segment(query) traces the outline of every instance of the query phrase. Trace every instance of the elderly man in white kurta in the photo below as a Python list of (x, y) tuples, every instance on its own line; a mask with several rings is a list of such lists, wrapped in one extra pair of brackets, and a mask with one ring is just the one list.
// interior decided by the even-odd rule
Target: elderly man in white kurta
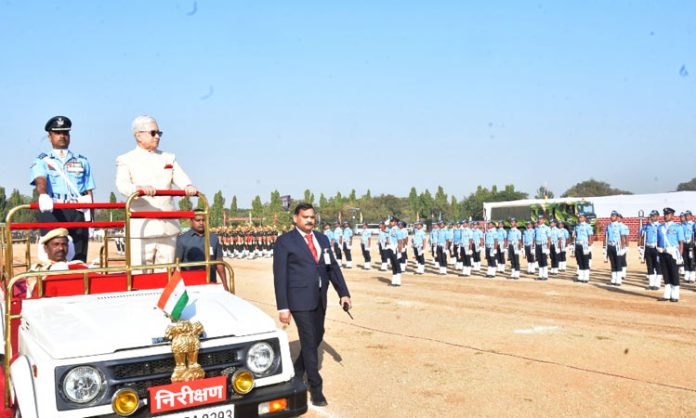
[[(135, 149), (118, 157), (116, 161), (116, 188), (122, 195), (128, 196), (137, 191), (142, 191), (146, 196), (134, 200), (131, 206), (133, 211), (176, 211), (172, 197), (164, 196), (154, 196), (156, 190), (168, 190), (172, 188), (172, 184), (185, 191), (188, 196), (196, 195), (197, 191), (190, 179), (177, 162), (174, 154), (160, 151), (158, 147), (162, 134), (155, 119), (149, 116), (139, 116), (132, 122), (132, 129), (137, 145)], [(131, 224), (131, 265), (137, 265), (170, 263), (174, 261), (176, 238), (180, 231), (178, 220), (166, 219), (132, 219)]]

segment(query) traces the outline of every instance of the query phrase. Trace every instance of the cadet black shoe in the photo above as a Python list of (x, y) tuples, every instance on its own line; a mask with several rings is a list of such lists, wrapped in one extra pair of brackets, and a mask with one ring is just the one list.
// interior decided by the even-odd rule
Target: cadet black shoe
[(319, 407), (323, 407), (328, 406), (328, 403), (326, 399), (321, 392), (316, 394), (312, 394), (311, 397), (311, 401), (312, 405)]

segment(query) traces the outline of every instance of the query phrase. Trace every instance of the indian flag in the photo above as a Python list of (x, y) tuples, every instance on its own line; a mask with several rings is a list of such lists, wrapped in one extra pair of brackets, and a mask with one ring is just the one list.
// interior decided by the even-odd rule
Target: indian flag
[(164, 289), (162, 294), (159, 299), (157, 306), (167, 314), (174, 321), (178, 320), (189, 299), (183, 279), (179, 270), (176, 270), (172, 276), (170, 281)]

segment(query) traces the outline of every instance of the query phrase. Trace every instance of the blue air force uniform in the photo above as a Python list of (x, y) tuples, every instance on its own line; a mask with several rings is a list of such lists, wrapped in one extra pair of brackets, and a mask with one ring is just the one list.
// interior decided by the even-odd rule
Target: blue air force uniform
[(575, 243), (575, 255), (578, 266), (578, 281), (588, 283), (590, 270), (589, 262), (591, 253), (590, 248), (592, 241), (593, 231), (591, 226), (583, 221), (576, 225), (574, 229)]
[(364, 269), (370, 269), (371, 258), (370, 249), (370, 245), (371, 231), (365, 227), (361, 232), (360, 236), (361, 242), (361, 248), (364, 260)]
[[(95, 184), (90, 163), (86, 157), (69, 149), (54, 149), (47, 153), (41, 153), (33, 160), (30, 171), (30, 184), (36, 187), (36, 179), (42, 177), (46, 179), (46, 195), (55, 203), (62, 203), (91, 202), (89, 192), (95, 189)], [(59, 209), (45, 212), (40, 212), (38, 216), (39, 222), (83, 222), (90, 219), (89, 210)], [(69, 229), (73, 242), (75, 251), (74, 260), (87, 261), (89, 233), (88, 228), (73, 228)], [(57, 134), (62, 132), (68, 135), (71, 128), (71, 122), (69, 118), (62, 116), (57, 116), (50, 119), (45, 126), (45, 130), (50, 133)], [(42, 229), (40, 234), (45, 235), (50, 229)]]
[[(648, 222), (643, 226), (640, 232), (644, 247), (644, 259), (646, 264), (649, 281), (649, 290), (659, 290), (661, 282), (661, 268), (658, 255), (657, 246), (657, 236), (660, 225), (660, 221)], [(650, 214), (651, 217), (655, 216), (659, 216), (659, 211), (653, 210)]]
[[(660, 254), (660, 258), (665, 285), (665, 291), (663, 300), (669, 300), (675, 302), (679, 301), (679, 279), (678, 264), (682, 261), (681, 254), (684, 238), (683, 228), (678, 224), (670, 220), (663, 224), (658, 228), (657, 239), (657, 249)], [(674, 213), (674, 210), (670, 208), (664, 208), (664, 214)]]
[(511, 262), (512, 275), (511, 276), (512, 279), (519, 279), (520, 265), (520, 242), (522, 239), (522, 234), (520, 230), (515, 226), (510, 228), (507, 234), (508, 250), (508, 256)]

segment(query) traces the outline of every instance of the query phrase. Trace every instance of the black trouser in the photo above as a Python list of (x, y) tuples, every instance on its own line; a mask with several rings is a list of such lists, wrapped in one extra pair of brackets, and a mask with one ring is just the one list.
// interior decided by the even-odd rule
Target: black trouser
[(619, 251), (615, 245), (607, 245), (607, 256), (609, 259), (611, 266), (611, 272), (620, 272), (622, 269), (620, 257), (617, 252)]
[(562, 245), (561, 250), (559, 253), (559, 256), (558, 261), (561, 262), (565, 262), (567, 261), (566, 254), (566, 247)]
[(371, 262), (371, 256), (369, 250), (370, 249), (367, 249), (364, 243), (361, 243), (361, 247), (364, 260), (367, 263)]
[(659, 255), (663, 277), (665, 285), (669, 284), (675, 286), (679, 286), (680, 284), (679, 274), (678, 267), (675, 260), (669, 253), (664, 252)]
[(454, 249), (456, 260), (458, 263), (462, 262), (462, 254), (463, 250), (460, 245), (461, 244), (455, 244)]
[[(84, 212), (73, 209), (56, 209), (51, 212), (39, 212), (38, 217), (38, 222), (85, 222)], [(87, 262), (88, 252), (89, 232), (88, 228), (70, 228), (68, 234), (72, 237), (75, 253), (73, 259)], [(42, 236), (49, 232), (51, 229), (41, 229)]]
[(543, 246), (538, 244), (537, 244), (535, 249), (536, 253), (535, 255), (537, 260), (538, 260), (538, 266), (541, 267), (548, 267), (547, 256), (543, 251)]
[(338, 242), (335, 242), (334, 245), (335, 258), (338, 260), (342, 260), (342, 254), (340, 244), (339, 246)]
[(460, 248), (462, 259), (463, 265), (466, 267), (471, 267), (472, 265), (471, 255), (467, 254), (467, 247), (464, 247)]
[(348, 244), (346, 243), (344, 243), (344, 250), (346, 261), (350, 262), (352, 261), (351, 250)]
[(503, 248), (500, 244), (496, 249), (497, 261), (499, 264), (504, 265), (506, 261), (505, 260), (505, 256)]
[(589, 259), (591, 254), (592, 253), (588, 251), (589, 254), (585, 254), (583, 250), (583, 244), (576, 244), (575, 249), (575, 254), (577, 265), (580, 270), (589, 270)]
[(487, 266), (492, 268), (497, 267), (496, 260), (496, 250), (492, 248), (487, 247), (485, 248), (486, 254), (486, 259), (488, 264), (489, 265)]
[(554, 244), (552, 244), (550, 248), (551, 267), (554, 268), (558, 268), (559, 260), (558, 254), (555, 252), (555, 248), (556, 249)]
[(472, 254), (473, 260), (475, 263), (479, 263), (481, 262), (481, 258), (480, 253), (476, 247), (473, 247), (473, 251)]
[(298, 357), (294, 362), (295, 375), (301, 379), (306, 371), (311, 394), (320, 393), (322, 390), (322, 379), (319, 373), (318, 348), (322, 341), (324, 333), (324, 326), (325, 310), (321, 301), (319, 301), (316, 308), (311, 311), (291, 311), (297, 327), (300, 344), (300, 352)]
[(437, 260), (439, 263), (440, 267), (446, 267), (447, 265), (447, 252), (445, 247), (438, 244), (437, 249)]
[(401, 255), (401, 262), (403, 263), (407, 262), (408, 259), (407, 254), (407, 248), (403, 248)]
[(419, 254), (419, 250), (418, 247), (414, 246), (413, 247), (415, 258), (418, 264), (425, 264), (424, 251)]
[(511, 262), (511, 266), (512, 270), (520, 271), (520, 264), (519, 253), (515, 253), (513, 245), (509, 245), (508, 250), (508, 256)]
[(694, 271), (694, 248), (692, 243), (684, 243), (684, 250), (683, 254), (684, 266), (685, 271), (689, 272)]
[(531, 245), (525, 245), (525, 252), (526, 258), (528, 263), (534, 263), (535, 261), (535, 255)]
[(395, 275), (401, 273), (400, 265), (396, 254), (399, 250), (394, 250), (390, 248), (389, 247), (386, 251), (388, 257), (391, 263), (392, 273)]
[(661, 275), (661, 267), (660, 262), (658, 256), (659, 253), (655, 247), (646, 247), (644, 257), (647, 267), (647, 274), (651, 275), (654, 274)]
[(382, 247), (381, 242), (378, 246), (380, 257), (382, 263), (386, 263), (388, 258), (386, 250)]

